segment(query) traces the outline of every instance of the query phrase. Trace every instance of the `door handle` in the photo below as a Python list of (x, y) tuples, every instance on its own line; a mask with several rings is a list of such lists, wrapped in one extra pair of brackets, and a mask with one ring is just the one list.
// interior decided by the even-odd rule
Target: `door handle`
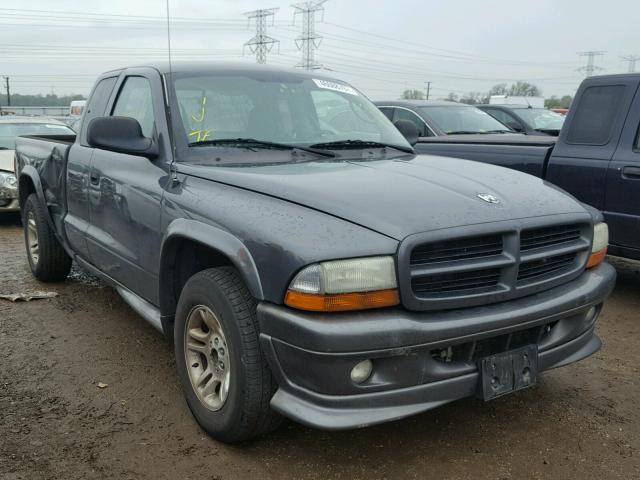
[(98, 185), (99, 183), (99, 175), (95, 173), (91, 173), (90, 176), (90, 181), (92, 185)]
[(640, 180), (640, 167), (630, 166), (626, 166), (622, 168), (622, 177), (631, 179)]

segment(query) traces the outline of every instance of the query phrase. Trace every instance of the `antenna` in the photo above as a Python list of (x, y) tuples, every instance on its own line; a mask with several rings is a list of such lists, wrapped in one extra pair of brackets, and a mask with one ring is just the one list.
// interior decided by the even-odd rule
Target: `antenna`
[(168, 51), (168, 55), (169, 71), (171, 77), (172, 70), (171, 49), (171, 45), (170, 22), (170, 0), (166, 0), (166, 6), (167, 28), (167, 33)]

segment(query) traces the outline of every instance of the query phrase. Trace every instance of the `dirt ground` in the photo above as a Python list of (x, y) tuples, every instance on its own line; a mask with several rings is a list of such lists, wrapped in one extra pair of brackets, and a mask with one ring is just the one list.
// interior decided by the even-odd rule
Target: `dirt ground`
[[(375, 479), (379, 478), (504, 479), (640, 479), (640, 347), (640, 265), (617, 260), (619, 282), (601, 317), (598, 332), (604, 343), (602, 351), (582, 362), (544, 374), (535, 388), (487, 403), (468, 398), (406, 420), (360, 430), (337, 433), (322, 432), (287, 422), (273, 435), (238, 446), (226, 446), (207, 437), (192, 418), (181, 393), (175, 371), (172, 347), (121, 300), (116, 292), (78, 271), (65, 283), (53, 285), (38, 284), (28, 272), (19, 223), (14, 219), (0, 220), (0, 294), (48, 289), (60, 293), (57, 298), (21, 303), (0, 302), (0, 479), (248, 479)], [(109, 385), (98, 389), (98, 382)]]

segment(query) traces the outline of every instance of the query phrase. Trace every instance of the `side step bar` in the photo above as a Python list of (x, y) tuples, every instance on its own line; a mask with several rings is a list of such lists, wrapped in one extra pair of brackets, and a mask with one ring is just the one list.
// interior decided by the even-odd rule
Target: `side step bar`
[(160, 312), (158, 309), (148, 302), (122, 286), (117, 286), (116, 290), (129, 306), (161, 333), (164, 333), (162, 325)]
[(74, 259), (79, 265), (100, 278), (115, 289), (129, 306), (161, 333), (164, 335), (165, 333), (162, 326), (161, 315), (159, 309), (123, 286), (110, 277), (99, 270), (91, 264), (76, 255), (75, 254)]

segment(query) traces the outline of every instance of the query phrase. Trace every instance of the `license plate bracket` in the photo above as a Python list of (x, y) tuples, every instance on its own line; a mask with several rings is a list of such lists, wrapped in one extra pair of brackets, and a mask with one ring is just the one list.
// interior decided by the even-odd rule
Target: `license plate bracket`
[(538, 351), (536, 345), (530, 345), (520, 348), (482, 358), (478, 362), (479, 380), (477, 386), (476, 397), (486, 401), (535, 385), (538, 371)]

